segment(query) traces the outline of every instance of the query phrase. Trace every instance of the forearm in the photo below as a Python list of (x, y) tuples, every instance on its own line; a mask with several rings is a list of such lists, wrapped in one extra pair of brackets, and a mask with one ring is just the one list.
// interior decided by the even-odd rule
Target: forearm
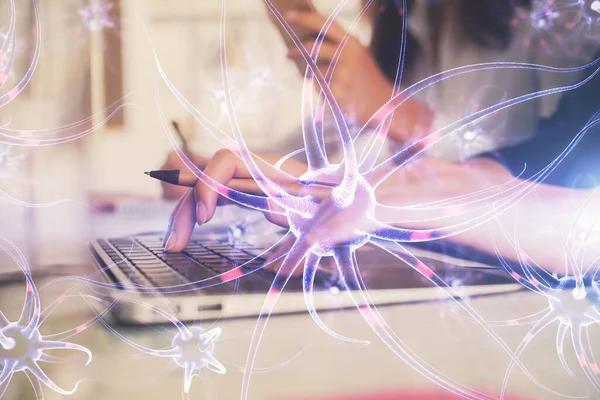
[[(600, 236), (600, 211), (600, 200), (592, 199), (586, 203), (592, 192), (535, 183), (513, 177), (498, 163), (490, 159), (476, 159), (459, 164), (436, 159), (423, 158), (415, 161), (394, 173), (377, 188), (376, 196), (380, 205), (376, 210), (375, 219), (380, 222), (405, 228), (439, 231), (451, 241), (493, 254), (498, 250), (500, 256), (510, 260), (519, 260), (517, 248), (544, 268), (555, 271), (564, 271), (566, 254), (578, 251), (572, 242), (571, 226), (579, 227), (580, 234), (588, 235), (590, 239)], [(589, 240), (585, 252), (581, 252), (583, 265), (590, 266), (600, 254), (600, 240)], [(528, 194), (516, 200), (510, 198), (529, 185), (535, 185)], [(585, 205), (585, 211), (580, 215), (581, 208)]]
[[(592, 218), (587, 215), (577, 215), (590, 194), (588, 191), (579, 191), (547, 185), (539, 185), (529, 194), (493, 219), (459, 235), (454, 236), (451, 240), (459, 244), (471, 246), (486, 252), (498, 254), (508, 260), (519, 261), (519, 251), (522, 257), (527, 257), (545, 269), (561, 273), (565, 273), (567, 254), (574, 255), (579, 249), (580, 245), (573, 241), (573, 236), (582, 233), (592, 239), (595, 235), (583, 226)], [(593, 263), (600, 251), (598, 241), (590, 240), (581, 260), (584, 269)], [(591, 210), (599, 208), (591, 203), (586, 208)]]
[(388, 138), (400, 143), (413, 142), (421, 138), (430, 133), (435, 118), (435, 114), (426, 104), (414, 99), (408, 99), (394, 111), (393, 117), (389, 125)]

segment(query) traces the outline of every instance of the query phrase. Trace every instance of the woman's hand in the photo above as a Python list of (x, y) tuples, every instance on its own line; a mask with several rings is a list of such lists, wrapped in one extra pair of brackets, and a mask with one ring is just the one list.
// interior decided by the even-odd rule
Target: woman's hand
[(462, 196), (469, 195), (485, 190), (489, 192), (495, 187), (499, 187), (513, 178), (509, 171), (496, 161), (484, 158), (474, 159), (463, 162), (452, 162), (437, 158), (421, 157), (410, 162), (393, 173), (377, 187), (375, 194), (379, 204), (397, 207), (413, 207), (423, 204), (448, 200)]
[[(348, 118), (355, 118), (359, 124), (364, 125), (391, 98), (393, 85), (383, 73), (372, 56), (369, 50), (354, 37), (350, 36), (338, 60), (331, 80), (330, 87), (338, 103)], [(408, 100), (395, 111), (395, 116), (389, 134), (393, 139), (403, 142), (410, 141), (428, 134), (433, 122), (435, 115), (426, 105), (415, 100)], [(320, 49), (317, 62), (320, 71), (325, 76), (328, 68), (332, 62), (335, 54), (346, 33), (339, 24), (333, 23), (327, 33)], [(315, 12), (293, 12), (286, 14), (286, 18), (292, 26), (314, 31), (315, 39), (327, 20)], [(299, 49), (294, 48), (289, 50), (288, 57), (297, 62), (304, 60)], [(303, 41), (305, 47), (310, 54), (316, 41), (312, 39)]]
[[(510, 178), (510, 174), (498, 164), (489, 160), (472, 161), (471, 164), (458, 164), (436, 159), (421, 158), (395, 172), (376, 189), (376, 196), (379, 204), (394, 206), (412, 206), (424, 203), (445, 200), (503, 183)], [(171, 216), (171, 222), (166, 236), (165, 247), (168, 251), (181, 251), (186, 245), (196, 223), (203, 225), (211, 219), (215, 212), (220, 195), (212, 188), (199, 181), (193, 189), (184, 188), (184, 193)], [(235, 154), (228, 150), (219, 150), (206, 164), (204, 173), (215, 181), (225, 186), (233, 186), (246, 193), (261, 193), (260, 187), (253, 179), (245, 163)], [(290, 177), (300, 177), (307, 169), (307, 165), (292, 159), (283, 164), (281, 173), (271, 166), (281, 158), (280, 154), (254, 155), (255, 161), (269, 180), (282, 186), (289, 194), (298, 195), (303, 190), (310, 190), (312, 195), (325, 197), (331, 189), (317, 186), (306, 187)], [(272, 222), (284, 226), (288, 223), (284, 216), (272, 213), (266, 213), (266, 217)], [(277, 207), (270, 202), (273, 211)], [(385, 220), (387, 216), (383, 215), (379, 219)]]
[[(184, 193), (172, 213), (169, 228), (165, 236), (165, 250), (172, 252), (184, 250), (196, 224), (202, 225), (209, 221), (214, 215), (220, 195), (212, 188), (199, 181), (193, 189), (183, 188)], [(251, 174), (243, 161), (235, 154), (228, 150), (219, 150), (205, 165), (204, 172), (208, 177), (227, 187), (235, 179), (238, 186), (242, 181), (244, 192), (257, 194), (261, 192), (259, 186), (252, 178)], [(303, 174), (307, 169), (306, 164), (293, 160), (289, 160), (284, 163), (279, 172), (272, 166), (283, 156), (274, 154), (267, 154), (263, 155), (253, 155), (255, 161), (260, 168), (270, 181), (286, 187), (287, 191), (292, 194), (297, 194), (304, 188), (294, 179), (290, 179), (290, 176), (297, 177)], [(278, 224), (283, 224), (287, 221), (280, 218), (276, 214), (266, 213), (266, 217), (272, 222)]]
[[(415, 229), (437, 229), (463, 222), (480, 213), (472, 204), (466, 204), (464, 196), (476, 194), (478, 198), (486, 199), (488, 205), (494, 206), (510, 200), (503, 191), (509, 187), (513, 187), (534, 184), (534, 191), (486, 223), (475, 225), (470, 229), (449, 238), (455, 243), (472, 247), (492, 254), (496, 251), (506, 259), (518, 261), (514, 243), (507, 241), (497, 224), (518, 229), (520, 249), (544, 268), (553, 271), (564, 271), (564, 253), (570, 250), (559, 244), (566, 243), (555, 236), (557, 232), (569, 232), (581, 206), (590, 195), (587, 191), (575, 190), (528, 182), (515, 178), (497, 162), (487, 159), (477, 159), (462, 163), (454, 163), (432, 158), (421, 158), (394, 172), (375, 191), (378, 204), (400, 208), (376, 213), (375, 218), (380, 222)], [(167, 251), (180, 251), (184, 249), (196, 223), (202, 225), (211, 219), (214, 214), (219, 196), (217, 192), (199, 181), (194, 189), (188, 189), (173, 211), (165, 242)], [(204, 171), (209, 177), (226, 186), (234, 179), (248, 179), (246, 191), (260, 191), (243, 161), (230, 151), (222, 150), (209, 160)], [(280, 159), (280, 155), (254, 155), (255, 160), (268, 179), (286, 187), (291, 194), (298, 194), (307, 187), (269, 167)], [(291, 176), (298, 177), (306, 171), (306, 164), (291, 160), (284, 164), (282, 169)], [(461, 198), (453, 207), (414, 207), (424, 204), (451, 200)], [(267, 218), (276, 224), (285, 225), (287, 221), (285, 217), (267, 213)], [(456, 207), (457, 215), (446, 215), (445, 210)], [(491, 202), (488, 196), (501, 195)], [(267, 268), (277, 268), (278, 263), (274, 263)], [(546, 243), (557, 243), (549, 248)], [(590, 264), (595, 260), (585, 260)], [(592, 250), (590, 256), (596, 257)]]
[[(182, 197), (188, 190), (186, 187), (174, 185), (161, 181), (161, 185), (163, 193), (163, 198), (170, 200), (174, 200)], [(162, 170), (183, 170), (187, 168), (176, 152), (170, 152), (167, 157), (164, 163), (160, 168)], [(190, 160), (198, 167), (203, 169), (207, 164), (210, 159), (191, 152), (188, 156)]]

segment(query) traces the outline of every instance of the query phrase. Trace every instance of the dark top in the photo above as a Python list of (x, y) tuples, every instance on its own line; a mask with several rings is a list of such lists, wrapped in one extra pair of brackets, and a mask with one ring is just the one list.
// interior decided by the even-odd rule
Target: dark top
[[(600, 110), (600, 73), (580, 88), (563, 93), (556, 112), (550, 117), (540, 121), (537, 133), (530, 139), (517, 145), (505, 148), (482, 156), (494, 158), (510, 170), (513, 175), (521, 174), (522, 178), (527, 179), (538, 172), (550, 163), (568, 146), (571, 141), (581, 130), (595, 113)], [(551, 174), (545, 179), (544, 183), (573, 188), (590, 188), (600, 185), (600, 124), (587, 131), (583, 138)], [(587, 71), (588, 75), (593, 71)]]

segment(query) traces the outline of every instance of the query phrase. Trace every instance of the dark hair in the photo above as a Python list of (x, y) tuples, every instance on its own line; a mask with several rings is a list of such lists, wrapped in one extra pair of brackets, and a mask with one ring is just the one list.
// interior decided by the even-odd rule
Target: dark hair
[[(483, 48), (507, 49), (511, 42), (511, 21), (517, 7), (530, 8), (532, 0), (460, 0), (459, 7), (462, 27), (467, 38)], [(383, 72), (392, 81), (395, 77), (400, 53), (402, 36), (402, 0), (378, 0), (370, 7), (375, 7), (373, 35), (371, 49), (375, 58)], [(404, 63), (405, 69), (409, 69), (419, 50), (417, 40), (409, 33), (407, 39)], [(431, 14), (435, 13), (435, 8), (445, 0), (436, 0), (429, 4)], [(409, 15), (416, 0), (405, 0)]]

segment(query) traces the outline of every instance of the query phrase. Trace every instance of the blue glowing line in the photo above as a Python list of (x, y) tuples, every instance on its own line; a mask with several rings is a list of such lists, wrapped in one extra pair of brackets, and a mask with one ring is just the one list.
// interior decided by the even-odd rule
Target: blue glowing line
[[(309, 171), (327, 168), (328, 164), (325, 147), (325, 143), (323, 135), (318, 135), (317, 129), (315, 125), (315, 119), (313, 109), (313, 73), (310, 67), (307, 66), (303, 82), (302, 97), (301, 119), (302, 127), (302, 134)], [(346, 4), (348, 0), (342, 0), (335, 8), (326, 20), (319, 33), (311, 51), (310, 56), (316, 64), (318, 55), (327, 33), (334, 22), (336, 17)]]
[(357, 308), (372, 329), (384, 344), (412, 368), (426, 378), (449, 391), (469, 399), (490, 399), (491, 397), (454, 382), (430, 366), (413, 352), (397, 337), (381, 315), (369, 297), (368, 292), (362, 285), (360, 276), (353, 252), (347, 247), (337, 247), (334, 256), (340, 276), (348, 292), (351, 296)]
[[(338, 190), (340, 198), (351, 198), (356, 186), (356, 178), (358, 174), (358, 167), (356, 154), (347, 124), (341, 110), (326, 81), (313, 59), (307, 51), (298, 37), (294, 34), (293, 30), (273, 5), (270, 0), (264, 0), (267, 6), (297, 47), (308, 66), (312, 71), (315, 78), (332, 111), (333, 116), (340, 136), (343, 148), (345, 161), (344, 177), (340, 185)], [(221, 52), (223, 55), (225, 50), (222, 46)], [(225, 16), (222, 14), (222, 23)], [(224, 8), (225, 1), (222, 2)]]
[(320, 318), (315, 308), (313, 293), (315, 275), (321, 257), (313, 254), (307, 254), (303, 274), (303, 290), (305, 302), (309, 314), (318, 327), (331, 336), (337, 339), (357, 344), (368, 345), (369, 341), (353, 339), (339, 334), (328, 328)]
[[(27, 71), (17, 85), (7, 93), (3, 95), (0, 95), (0, 108), (1, 108), (10, 103), (25, 87), (28, 84), (32, 77), (39, 59), (40, 49), (41, 27), (39, 19), (39, 12), (36, 1), (32, 0), (34, 14), (34, 18), (36, 26), (37, 36), (36, 46), (34, 51), (33, 60)], [(11, 39), (9, 39), (9, 43), (14, 43), (14, 28), (15, 9), (14, 0), (10, 0), (11, 23), (12, 35), (13, 35)], [(1, 58), (5, 58), (3, 54)]]
[(518, 365), (529, 378), (540, 387), (553, 393), (558, 394), (545, 386), (538, 381), (533, 376), (520, 361), (518, 358), (518, 354), (514, 354), (499, 336), (492, 330), (490, 325), (472, 309), (466, 301), (449, 285), (433, 271), (398, 243), (397, 244), (401, 252), (394, 251), (374, 241), (373, 243), (390, 254), (395, 256), (400, 260), (409, 265), (437, 287), (445, 289), (445, 294), (461, 308), (471, 315), (490, 336), (492, 336), (495, 340), (511, 358), (511, 363)]
[[(64, 395), (73, 394), (77, 389), (81, 381), (77, 382), (72, 390), (62, 389), (49, 378), (39, 366), (38, 362), (58, 361), (59, 359), (43, 353), (48, 350), (74, 350), (84, 352), (88, 357), (86, 365), (92, 361), (92, 353), (86, 348), (80, 345), (59, 340), (53, 340), (59, 335), (43, 336), (39, 333), (41, 309), (39, 295), (34, 283), (25, 257), (15, 244), (6, 238), (0, 238), (0, 247), (21, 269), (26, 279), (25, 299), (21, 315), (16, 322), (10, 322), (0, 311), (0, 362), (2, 369), (0, 376), (0, 397), (4, 394), (14, 374), (20, 372), (25, 373), (31, 381), (36, 393), (41, 392), (41, 383), (58, 393)], [(75, 332), (79, 333), (88, 328), (90, 325), (82, 325)]]
[[(393, 118), (394, 112), (392, 111), (382, 124), (376, 130), (374, 134), (375, 138), (371, 148), (365, 149), (365, 153), (361, 157), (363, 160), (361, 164), (361, 171), (368, 171), (373, 168), (383, 149)], [(401, 46), (396, 75), (392, 92), (392, 98), (398, 95), (400, 91), (405, 59), (406, 47), (407, 40), (405, 39), (407, 34), (407, 27), (408, 23), (407, 18), (408, 12), (406, 2), (405, 0), (398, 0), (403, 5), (398, 8), (402, 14), (402, 31)]]
[[(60, 144), (78, 139), (92, 132), (105, 123), (119, 110), (129, 104), (123, 103), (115, 107), (116, 103), (124, 101), (121, 99), (106, 108), (100, 113), (75, 123), (52, 129), (32, 130), (17, 130), (0, 127), (0, 144), (27, 147), (36, 147)], [(6, 106), (20, 94), (30, 82), (37, 67), (39, 61), (42, 33), (39, 11), (36, 0), (31, 0), (35, 25), (35, 46), (33, 56), (28, 68), (18, 83), (0, 97), (0, 108)], [(0, 49), (0, 89), (5, 84), (8, 75), (14, 64), (16, 21), (14, 0), (10, 0), (10, 26), (6, 39)], [(111, 108), (115, 109), (98, 124), (79, 133), (60, 138), (45, 139), (41, 137), (56, 134), (85, 125), (98, 115), (105, 115)], [(10, 57), (7, 63), (3, 63), (6, 56)]]
[[(550, 306), (545, 310), (545, 314), (525, 336), (516, 351), (517, 358), (529, 343), (545, 328), (555, 321), (559, 322), (556, 339), (556, 345), (559, 361), (567, 373), (573, 377), (573, 372), (568, 365), (564, 356), (564, 341), (567, 331), (571, 329), (572, 344), (581, 368), (592, 385), (600, 392), (600, 381), (597, 376), (599, 369), (589, 345), (588, 326), (600, 322), (600, 292), (595, 274), (591, 277), (587, 274), (582, 274), (580, 269), (575, 266), (562, 278), (550, 278), (545, 271), (543, 277), (548, 279), (543, 284), (531, 274), (529, 259), (519, 246), (518, 237), (511, 238), (500, 224), (503, 233), (517, 252), (519, 263), (524, 275), (522, 276), (512, 269), (500, 255), (495, 242), (494, 246), (502, 265), (511, 276), (522, 285), (531, 290), (546, 297)], [(512, 360), (506, 372), (502, 388), (503, 397), (513, 365)], [(567, 266), (571, 260), (567, 256), (566, 262)], [(534, 269), (535, 272), (542, 273), (539, 269)], [(586, 199), (584, 206), (590, 202)]]
[[(464, 124), (473, 122), (494, 113), (523, 102), (548, 95), (568, 91), (579, 88), (589, 81), (600, 72), (600, 67), (583, 80), (574, 84), (539, 91), (511, 99), (486, 108), (452, 123), (447, 126), (408, 146), (397, 154), (389, 158), (370, 171), (367, 175), (367, 180), (371, 181), (368, 177), (371, 174), (378, 177), (377, 181), (372, 183), (375, 188), (384, 180), (400, 168), (430, 147), (460, 128)], [(482, 69), (472, 68), (477, 66), (469, 66), (455, 69), (446, 77), (455, 76), (454, 72), (462, 71), (456, 74), (488, 69), (495, 69), (507, 64), (513, 68), (536, 69), (540, 71), (565, 73), (579, 71), (600, 63), (600, 58), (584, 66), (564, 69), (540, 66), (532, 67), (533, 64), (511, 63), (481, 64), (477, 65)], [(406, 89), (412, 96), (425, 87), (438, 82), (431, 77), (420, 82), (432, 80), (428, 84), (412, 93), (411, 88), (422, 86), (418, 83)], [(406, 100), (402, 99), (399, 103), (391, 108), (393, 110)], [(384, 110), (383, 116), (389, 115), (384, 106), (379, 110)], [(444, 72), (437, 75), (444, 76)]]
[[(473, 123), (495, 112), (527, 100), (576, 88), (586, 83), (598, 70), (582, 81), (572, 85), (541, 91), (508, 100), (469, 115), (432, 134), (373, 168), (371, 159), (377, 155), (379, 143), (372, 145), (363, 162), (364, 168), (359, 171), (353, 142), (349, 135), (348, 127), (328, 86), (331, 68), (324, 78), (316, 66), (316, 51), (309, 54), (270, 1), (266, 0), (266, 4), (297, 46), (308, 65), (305, 76), (303, 108), (308, 104), (307, 90), (315, 79), (324, 98), (332, 109), (344, 150), (344, 162), (336, 167), (345, 169), (341, 185), (333, 190), (329, 198), (318, 203), (302, 201), (286, 193), (265, 175), (246, 146), (236, 117), (228, 78), (225, 44), (226, 1), (222, 2), (220, 51), (221, 71), (229, 120), (235, 141), (219, 130), (186, 101), (167, 79), (161, 69), (163, 79), (182, 104), (218, 139), (244, 161), (251, 174), (272, 202), (283, 208), (292, 233), (296, 240), (276, 276), (263, 305), (260, 317), (255, 329), (247, 359), (241, 396), (246, 399), (255, 358), (267, 321), (279, 296), (291, 274), (305, 257), (304, 288), (306, 305), (316, 324), (333, 337), (343, 338), (325, 326), (317, 315), (312, 298), (313, 272), (321, 256), (334, 255), (344, 283), (354, 297), (355, 303), (369, 324), (391, 349), (420, 373), (446, 389), (470, 398), (490, 398), (444, 378), (399, 342), (373, 306), (360, 307), (370, 301), (355, 264), (353, 251), (370, 240), (377, 242), (377, 238), (393, 242), (402, 241), (408, 242), (430, 240), (456, 234), (495, 218), (529, 193), (550, 174), (586, 132), (581, 131), (560, 156), (526, 182), (513, 181), (501, 186), (500, 193), (486, 190), (460, 198), (414, 207), (422, 209), (458, 204), (463, 200), (469, 200), (471, 205), (490, 200), (492, 209), (464, 222), (438, 229), (422, 230), (394, 228), (373, 219), (373, 212), (378, 206), (373, 190), (392, 172), (405, 165), (417, 155), (466, 123)], [(575, 68), (563, 69), (523, 63), (496, 63), (472, 65), (440, 73), (401, 91), (395, 89), (391, 100), (378, 111), (360, 131), (376, 122), (378, 136), (384, 138), (395, 108), (425, 88), (454, 76), (489, 69), (525, 69), (559, 73), (582, 71), (596, 65), (600, 60), (591, 63)], [(319, 137), (320, 124), (319, 115), (324, 109), (317, 104), (317, 117), (313, 119), (312, 108), (305, 110), (310, 116), (302, 131), (310, 169), (304, 180), (311, 181), (331, 177), (332, 171), (328, 166), (323, 150), (324, 140)], [(532, 290), (545, 291), (552, 280), (542, 278), (529, 262), (524, 262), (527, 279), (522, 279)], [(228, 188), (220, 186), (204, 176), (185, 156), (167, 129), (169, 139), (180, 156), (202, 181), (221, 194), (228, 195)], [(463, 305), (512, 358), (512, 362), (524, 370), (527, 376), (539, 385), (514, 354), (473, 310)], [(429, 269), (413, 262), (412, 266), (451, 296), (452, 289)], [(321, 30), (316, 47), (320, 46), (324, 37), (339, 9), (335, 9)], [(255, 199), (240, 197), (238, 203), (256, 208)], [(277, 162), (274, 169), (278, 169), (292, 153)], [(532, 284), (537, 277), (541, 278), (545, 286)], [(348, 221), (348, 214), (356, 216), (356, 220)], [(338, 242), (349, 242), (348, 246), (338, 246)], [(401, 67), (396, 80), (401, 80)], [(342, 51), (344, 41), (336, 51)]]
[[(246, 145), (237, 120), (230, 89), (228, 74), (226, 48), (225, 44), (226, 8), (227, 1), (223, 0), (221, 11), (220, 48), (221, 73), (224, 91), (225, 101), (228, 110), (227, 114), (240, 155), (247, 167), (251, 175), (259, 186), (270, 198), (273, 202), (282, 207), (293, 210), (297, 212), (302, 212), (307, 206), (306, 200), (295, 198), (289, 195), (279, 187), (270, 181), (263, 173), (257, 165)], [(311, 58), (310, 62), (316, 71), (317, 68)], [(269, 0), (266, 0), (268, 5), (271, 7)], [(279, 18), (283, 19), (279, 14)], [(306, 53), (306, 48), (303, 52)]]
[[(16, 17), (14, 0), (10, 0), (10, 23), (6, 38), (0, 49), (0, 88), (2, 88), (6, 82), (14, 64), (16, 46), (15, 45), (15, 33)], [(8, 61), (4, 61), (7, 55), (10, 57)]]
[[(61, 281), (75, 281), (92, 285), (103, 289), (116, 290), (126, 292), (150, 294), (167, 294), (182, 293), (188, 291), (194, 291), (238, 280), (238, 279), (262, 269), (276, 262), (286, 255), (288, 249), (282, 249), (281, 244), (286, 242), (293, 235), (289, 233), (281, 238), (276, 243), (253, 258), (240, 265), (220, 274), (201, 280), (176, 285), (156, 287), (157, 286), (148, 287), (132, 283), (123, 287), (122, 284), (114, 283), (106, 283), (92, 279), (96, 276), (101, 275), (106, 271), (119, 264), (126, 262), (123, 260), (100, 269), (86, 278), (72, 276), (57, 278), (46, 284), (44, 288)], [(268, 261), (264, 263), (258, 263), (256, 262), (263, 259), (270, 254)]]
[[(500, 203), (494, 204), (494, 209), (476, 216), (470, 220), (454, 224), (441, 229), (432, 229), (414, 230), (416, 237), (414, 241), (427, 241), (447, 237), (461, 233), (476, 226), (478, 226), (490, 220), (512, 206), (517, 201), (523, 198), (528, 194), (553, 171), (581, 140), (589, 129), (600, 123), (599, 119), (589, 122), (572, 140), (556, 159), (532, 177), (530, 181), (523, 181), (524, 188), (512, 195), (508, 196)], [(374, 220), (371, 221), (372, 229), (377, 230), (371, 234), (380, 239), (396, 241), (412, 241), (411, 230), (392, 227)]]
[(190, 160), (183, 150), (179, 146), (167, 123), (157, 94), (157, 104), (161, 123), (164, 131), (167, 132), (167, 137), (178, 155), (186, 167), (203, 183), (224, 197), (241, 205), (260, 211), (270, 211), (266, 198), (259, 196), (247, 194), (231, 189), (208, 176)]
[[(81, 138), (96, 130), (107, 122), (118, 112), (124, 107), (134, 105), (130, 103), (124, 103), (119, 105), (97, 124), (79, 133), (61, 138), (47, 139), (40, 139), (35, 136), (39, 131), (41, 136), (53, 135), (78, 126), (83, 125), (91, 121), (93, 117), (89, 117), (76, 123), (53, 129), (39, 130), (15, 130), (0, 128), (0, 138), (7, 138), (8, 140), (0, 140), (0, 143), (14, 146), (27, 147), (37, 147), (50, 146), (67, 143)], [(100, 113), (105, 113), (117, 103), (116, 102), (106, 108)]]
[[(236, 156), (241, 157), (238, 151), (238, 146), (236, 142), (208, 119), (193, 106), (173, 84), (169, 79), (162, 67), (155, 51), (153, 49), (156, 66), (162, 79), (171, 92), (184, 108), (193, 116), (196, 121), (224, 146), (233, 152)], [(193, 172), (196, 177), (215, 190), (216, 183), (212, 183), (211, 179), (203, 174), (203, 172), (194, 165), (180, 148), (167, 125), (167, 128), (164, 129), (171, 144), (180, 158), (189, 169)], [(258, 195), (248, 198), (236, 191), (236, 196), (240, 196), (237, 202), (246, 201), (242, 204), (248, 207), (257, 207), (263, 199), (258, 198)], [(268, 163), (258, 157), (256, 157), (263, 167), (277, 172), (284, 179), (294, 180), (295, 178), (288, 174), (272, 166)], [(163, 109), (159, 104), (159, 110)], [(225, 190), (225, 186), (220, 190)]]
[(267, 294), (260, 312), (260, 316), (255, 327), (247, 357), (242, 385), (241, 398), (246, 399), (248, 394), (250, 379), (258, 350), (267, 322), (272, 312), (281, 292), (304, 257), (310, 248), (308, 245), (301, 240), (297, 240), (294, 244), (285, 258), (280, 268), (276, 273), (268, 293)]
[[(138, 344), (125, 337), (108, 324), (95, 310), (90, 304), (91, 309), (104, 326), (115, 336), (135, 349), (145, 354), (157, 357), (172, 358), (174, 362), (184, 370), (184, 382), (183, 387), (184, 393), (188, 394), (191, 388), (191, 384), (196, 370), (208, 369), (219, 374), (225, 374), (226, 370), (222, 363), (217, 360), (213, 354), (215, 349), (215, 343), (223, 331), (218, 327), (207, 331), (197, 326), (188, 327), (174, 316), (159, 308), (135, 299), (124, 298), (124, 300), (146, 307), (163, 316), (177, 328), (178, 332), (173, 336), (171, 346), (167, 349), (156, 350)], [(106, 300), (85, 294), (84, 299), (89, 306), (88, 298), (106, 304)]]

